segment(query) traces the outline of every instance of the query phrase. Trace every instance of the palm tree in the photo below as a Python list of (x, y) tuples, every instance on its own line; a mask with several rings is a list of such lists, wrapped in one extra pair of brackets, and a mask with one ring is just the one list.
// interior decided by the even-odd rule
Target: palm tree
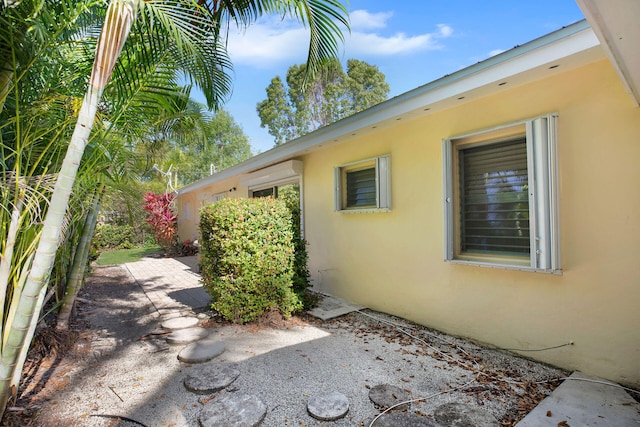
[[(166, 47), (169, 40), (173, 54), (191, 81), (203, 90), (209, 107), (217, 107), (230, 91), (230, 79), (227, 73), (231, 65), (226, 55), (223, 28), (234, 22), (239, 25), (249, 25), (265, 13), (276, 13), (293, 16), (309, 27), (311, 35), (308, 62), (310, 73), (316, 70), (321, 60), (336, 55), (341, 33), (337, 22), (347, 25), (346, 10), (338, 0), (219, 0), (194, 2), (183, 0), (169, 2), (133, 0), (112, 0), (108, 7), (97, 47), (88, 87), (78, 114), (78, 119), (52, 193), (36, 251), (32, 259), (23, 260), (22, 281), (16, 303), (11, 305), (11, 324), (3, 334), (0, 362), (0, 414), (4, 412), (9, 396), (17, 390), (21, 359), (33, 335), (34, 326), (45, 296), (47, 282), (53, 266), (78, 168), (89, 140), (98, 109), (110, 107), (101, 105), (102, 96), (130, 32), (139, 14), (141, 28), (145, 28), (144, 36), (151, 40), (150, 46)], [(0, 69), (0, 109), (3, 105), (12, 86), (21, 76), (14, 72), (10, 75)], [(0, 55), (4, 56), (7, 45), (15, 43), (15, 34), (9, 32), (9, 38), (0, 33)], [(14, 187), (20, 191), (20, 175), (17, 174)], [(69, 9), (76, 10), (75, 3), (69, 3)], [(154, 55), (164, 55), (164, 51), (156, 50)], [(6, 240), (5, 250), (13, 242)], [(46, 2), (41, 10), (48, 11)], [(158, 25), (163, 31), (155, 30)], [(135, 75), (129, 75), (135, 81)]]

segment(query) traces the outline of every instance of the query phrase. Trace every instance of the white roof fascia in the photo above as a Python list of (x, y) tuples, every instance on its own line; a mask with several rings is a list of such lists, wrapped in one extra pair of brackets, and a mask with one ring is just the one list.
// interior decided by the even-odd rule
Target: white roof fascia
[(471, 90), (485, 86), (598, 46), (599, 42), (588, 23), (583, 20), (483, 61), (388, 100), (375, 106), (257, 155), (241, 163), (198, 181), (192, 183), (179, 190), (179, 194), (184, 194), (233, 176), (252, 171), (289, 159), (309, 149), (345, 136), (401, 115), (460, 95)]
[(640, 42), (640, 1), (636, 0), (576, 0), (600, 41), (607, 55), (636, 106), (640, 106), (640, 56), (638, 43)]

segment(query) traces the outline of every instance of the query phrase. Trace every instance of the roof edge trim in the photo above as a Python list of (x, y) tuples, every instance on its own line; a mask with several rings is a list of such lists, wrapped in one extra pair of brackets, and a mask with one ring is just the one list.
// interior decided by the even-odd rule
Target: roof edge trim
[[(398, 115), (415, 108), (416, 103), (428, 104), (439, 101), (437, 99), (428, 99), (429, 95), (444, 88), (453, 87), (490, 70), (498, 69), (502, 66), (507, 67), (513, 62), (529, 55), (536, 56), (535, 62), (542, 60), (535, 55), (537, 51), (565, 41), (571, 45), (573, 54), (598, 45), (598, 40), (585, 19), (494, 56), (397, 96), (361, 112), (341, 120), (262, 153), (213, 175), (187, 185), (178, 191), (179, 196), (237, 175), (254, 171), (299, 155), (305, 151), (324, 142), (333, 140), (357, 130)], [(464, 90), (470, 90), (465, 85)]]

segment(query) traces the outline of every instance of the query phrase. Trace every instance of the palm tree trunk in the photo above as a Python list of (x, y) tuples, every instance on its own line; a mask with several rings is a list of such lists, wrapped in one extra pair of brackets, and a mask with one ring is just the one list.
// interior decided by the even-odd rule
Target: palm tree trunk
[(80, 115), (59, 175), (46, 216), (40, 241), (28, 276), (17, 305), (14, 316), (3, 337), (0, 361), (0, 409), (3, 413), (10, 395), (17, 392), (16, 388), (11, 386), (19, 356), (23, 345), (28, 347), (32, 338), (29, 334), (32, 318), (37, 315), (36, 310), (39, 304), (40, 296), (53, 266), (66, 210), (78, 167), (89, 136), (97, 108), (100, 91), (90, 91), (85, 98), (80, 111)]
[(13, 384), (22, 347), (28, 347), (33, 336), (33, 331), (30, 326), (45, 293), (43, 289), (46, 285), (54, 263), (66, 211), (78, 168), (91, 132), (99, 101), (134, 21), (138, 5), (137, 0), (115, 0), (110, 3), (97, 47), (96, 56), (87, 93), (84, 98), (79, 114), (78, 120), (59, 174), (45, 219), (41, 238), (35, 254), (32, 266), (19, 300), (14, 316), (3, 337), (0, 360), (0, 417), (4, 412), (10, 395), (17, 393), (17, 384)]
[[(10, 384), (10, 389), (13, 395), (17, 394), (17, 391), (21, 376), (23, 367), (27, 357), (29, 348), (29, 345), (23, 345), (17, 357), (16, 367), (13, 373), (13, 377)], [(43, 286), (40, 293), (37, 297), (34, 312), (35, 314), (32, 318), (27, 333), (29, 337), (33, 337), (40, 317), (40, 313), (44, 304), (45, 297), (47, 293), (47, 287)]]
[(76, 249), (67, 284), (64, 296), (57, 320), (56, 329), (61, 330), (68, 330), (69, 321), (74, 307), (77, 295), (83, 284), (84, 280), (91, 241), (97, 221), (99, 205), (102, 192), (103, 184), (100, 184), (94, 195), (91, 210), (85, 220), (81, 237)]
[[(22, 207), (24, 199), (24, 194), (20, 194), (13, 208), (9, 227), (6, 240), (5, 249), (0, 258), (0, 309), (4, 319), (5, 298), (9, 283), (14, 249), (19, 226)], [(0, 320), (0, 337), (3, 337), (3, 322)]]

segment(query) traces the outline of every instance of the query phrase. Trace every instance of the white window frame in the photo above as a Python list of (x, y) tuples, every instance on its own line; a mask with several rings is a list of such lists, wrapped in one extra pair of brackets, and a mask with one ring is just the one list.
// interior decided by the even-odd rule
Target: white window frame
[[(391, 191), (390, 154), (361, 160), (341, 165), (334, 169), (334, 194), (335, 198), (334, 205), (335, 212), (347, 213), (389, 212), (391, 209)], [(345, 199), (346, 191), (346, 173), (352, 171), (364, 168), (370, 163), (375, 169), (376, 203), (375, 207), (346, 207)]]
[[(453, 263), (467, 264), (552, 273), (561, 273), (560, 252), (560, 238), (558, 204), (557, 124), (557, 114), (553, 113), (503, 126), (443, 140), (444, 202), (445, 234), (445, 261)], [(475, 145), (495, 143), (518, 134), (526, 134), (529, 199), (530, 253), (529, 258), (467, 253), (461, 253), (460, 248), (459, 200), (460, 194), (457, 170), (458, 151)]]

